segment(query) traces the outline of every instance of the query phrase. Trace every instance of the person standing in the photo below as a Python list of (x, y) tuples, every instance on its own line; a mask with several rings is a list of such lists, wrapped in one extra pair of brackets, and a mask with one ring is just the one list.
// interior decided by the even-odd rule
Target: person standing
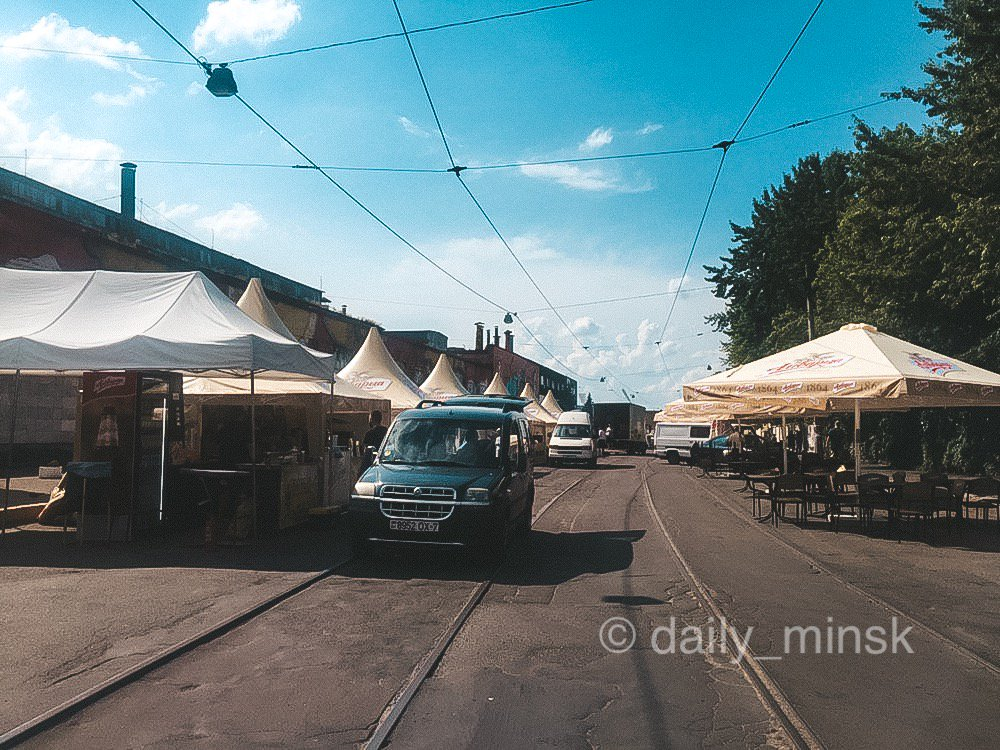
[(371, 412), (369, 423), (369, 429), (365, 434), (362, 441), (362, 455), (361, 468), (359, 474), (363, 472), (374, 463), (375, 457), (387, 433), (387, 429), (382, 423), (382, 414), (378, 409)]

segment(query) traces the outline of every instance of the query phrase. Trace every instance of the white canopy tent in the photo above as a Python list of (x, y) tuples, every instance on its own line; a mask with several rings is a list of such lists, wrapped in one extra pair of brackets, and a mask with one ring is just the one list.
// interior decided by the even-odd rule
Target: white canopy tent
[(853, 411), (855, 416), (855, 471), (860, 474), (860, 422), (862, 410), (890, 410), (911, 408), (1000, 406), (1000, 375), (888, 335), (867, 324), (848, 324), (834, 332), (775, 354), (685, 385), (683, 391), (684, 401), (745, 402), (751, 404), (799, 407), (826, 412)]
[(424, 397), (421, 391), (402, 370), (392, 357), (385, 345), (378, 330), (372, 327), (364, 343), (355, 356), (339, 373), (341, 379), (346, 380), (372, 398), (381, 398), (390, 400), (394, 411), (416, 407)]
[(540, 405), (548, 412), (557, 418), (565, 411), (559, 405), (554, 395), (553, 391), (549, 390)]
[(461, 384), (454, 371), (446, 354), (441, 353), (435, 366), (424, 382), (419, 387), (428, 398), (450, 398), (468, 394), (467, 389)]
[(334, 375), (332, 363), (319, 358), (302, 345), (271, 330), (250, 318), (200, 272), (170, 273), (139, 273), (103, 271), (65, 272), (0, 269), (0, 287), (3, 291), (3, 303), (0, 307), (0, 372), (80, 374), (85, 371), (155, 370), (219, 376), (265, 372), (298, 375), (328, 380)]
[[(23, 374), (40, 373), (75, 375), (96, 371), (158, 371), (215, 376), (250, 375), (250, 455), (255, 458), (254, 374), (259, 373), (333, 380), (332, 359), (321, 358), (293, 339), (286, 338), (249, 317), (200, 272), (166, 273), (142, 273), (99, 271), (67, 272), (0, 269), (0, 287), (3, 291), (3, 303), (0, 307), (0, 372), (15, 373), (15, 400), (10, 418), (12, 441), (14, 432), (18, 378)], [(256, 469), (253, 476), (254, 529), (256, 533)], [(9, 470), (4, 507), (9, 505)]]
[(287, 338), (295, 340), (296, 338), (287, 327), (265, 293), (261, 280), (257, 278), (251, 278), (237, 305), (242, 310), (250, 317), (261, 324)]
[(529, 419), (549, 425), (555, 425), (558, 419), (542, 407), (538, 401), (537, 395), (531, 383), (527, 382), (521, 392), (520, 397), (530, 401), (524, 408), (524, 412)]
[(484, 395), (499, 395), (506, 396), (510, 395), (499, 373), (495, 373), (492, 379), (487, 387), (484, 391)]

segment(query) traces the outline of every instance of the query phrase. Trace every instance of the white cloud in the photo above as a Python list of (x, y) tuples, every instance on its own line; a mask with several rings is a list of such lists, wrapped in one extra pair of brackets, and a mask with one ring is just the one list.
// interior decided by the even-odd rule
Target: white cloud
[(136, 84), (132, 84), (129, 88), (127, 92), (118, 94), (110, 94), (102, 92), (94, 93), (91, 97), (94, 102), (102, 106), (121, 107), (126, 107), (142, 99), (150, 92), (150, 88)]
[(542, 165), (522, 165), (520, 169), (521, 173), (529, 177), (540, 179), (550, 180), (569, 188), (587, 191), (606, 191), (628, 193), (644, 192), (652, 189), (652, 184), (648, 182), (634, 185), (628, 185), (622, 182), (619, 178), (609, 175), (603, 170), (597, 167), (582, 167), (572, 164), (546, 164)]
[(590, 316), (585, 316), (574, 319), (570, 325), (574, 333), (580, 336), (595, 336), (599, 334), (601, 330), (601, 326)]
[(79, 138), (63, 131), (55, 120), (50, 120), (39, 132), (22, 115), (28, 103), (27, 92), (19, 87), (8, 91), (0, 101), (0, 140), (6, 152), (14, 154), (28, 152), (27, 175), (46, 183), (70, 191), (106, 190), (114, 189), (117, 184), (118, 163), (123, 160), (123, 152), (119, 146), (103, 139)]
[(579, 146), (579, 151), (594, 151), (610, 144), (614, 139), (612, 128), (599, 128), (593, 130), (589, 135)]
[(260, 47), (284, 37), (301, 18), (301, 7), (293, 0), (214, 0), (208, 4), (205, 15), (198, 24), (193, 34), (193, 44), (196, 49), (203, 50), (213, 45), (228, 46), (245, 41)]
[(183, 203), (170, 207), (163, 201), (161, 201), (153, 207), (155, 211), (165, 218), (174, 221), (195, 215), (200, 210), (198, 204)]
[(196, 223), (202, 229), (212, 232), (216, 240), (221, 239), (236, 241), (248, 239), (256, 232), (265, 228), (265, 223), (261, 214), (249, 204), (243, 203), (234, 203), (232, 207), (217, 212), (199, 219)]
[[(81, 26), (73, 27), (65, 18), (55, 13), (40, 18), (29, 30), (7, 37), (2, 42), (5, 54), (18, 58), (44, 57), (48, 53), (37, 51), (46, 49), (59, 50), (79, 53), (79, 59), (89, 61), (106, 68), (119, 70), (123, 67), (120, 61), (109, 58), (108, 55), (145, 56), (139, 44), (131, 41), (127, 42), (115, 36), (103, 36)], [(36, 48), (34, 50), (22, 49), (14, 49), (14, 47)]]
[(636, 131), (638, 136), (647, 136), (662, 129), (664, 126), (659, 123), (647, 122), (644, 126)]
[(408, 118), (404, 116), (400, 116), (397, 120), (401, 127), (408, 133), (417, 137), (426, 138), (430, 137), (431, 133), (418, 125)]

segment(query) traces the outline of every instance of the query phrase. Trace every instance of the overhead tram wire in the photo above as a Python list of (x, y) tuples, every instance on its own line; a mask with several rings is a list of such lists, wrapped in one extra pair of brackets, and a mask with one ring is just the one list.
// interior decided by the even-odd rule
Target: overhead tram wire
[[(683, 283), (690, 265), (709, 209), (717, 187), (729, 148), (734, 145), (787, 61), (824, 3), (824, 0), (819, 0), (815, 6), (754, 102), (730, 139), (715, 144), (712, 148), (721, 149), (722, 153), (702, 214), (687, 257), (682, 275), (659, 336), (661, 343), (672, 317), (678, 297), (683, 287)], [(658, 342), (657, 346), (665, 366), (666, 361), (663, 355), (662, 348)], [(794, 124), (781, 129), (788, 129), (797, 125)]]
[(0, 49), (4, 49), (49, 54), (53, 54), (120, 61), (151, 63), (190, 66), (202, 63), (189, 62), (185, 60), (180, 60), (148, 57), (137, 55), (129, 55), (113, 53), (89, 52), (78, 50), (55, 49), (27, 46), (0, 44)]
[[(571, 0), (565, 2), (476, 18), (438, 24), (409, 30), (407, 34), (418, 34), (485, 23), (589, 4), (595, 0)], [(389, 32), (383, 34), (271, 53), (230, 60), (230, 65), (278, 58), (327, 50), (342, 47), (393, 39), (405, 36), (404, 32)]]
[[(506, 308), (488, 297), (460, 279), (423, 252), (392, 227), (342, 185), (241, 96), (236, 93), (235, 98), (263, 124), (352, 202), (360, 208), (381, 226), (410, 249), (452, 280), (477, 297), (498, 310), (506, 312)], [(139, 9), (192, 58), (196, 59), (192, 52), (167, 29), (147, 10), (136, 0), (131, 0)]]
[[(700, 146), (658, 151), (606, 155), (593, 157), (572, 157), (560, 159), (498, 163), (465, 166), (461, 171), (501, 170), (532, 166), (576, 163), (590, 161), (605, 161), (650, 158), (681, 154), (707, 152), (715, 149), (711, 146)], [(140, 165), (150, 165), (264, 169), (290, 169), (307, 171), (313, 169), (312, 165), (269, 162), (248, 162), (230, 161), (127, 158), (127, 160)], [(735, 140), (732, 145), (743, 144), (830, 119), (896, 101), (888, 97), (879, 100), (815, 117), (803, 119), (790, 124)], [(321, 168), (328, 171), (382, 173), (423, 174), (449, 174), (452, 170), (445, 168), (432, 168), (352, 165), (325, 165)], [(28, 159), (93, 163), (120, 163), (122, 158), (107, 158), (45, 155), (33, 155), (29, 153)], [(0, 160), (24, 160), (24, 154), (0, 154)], [(656, 293), (662, 297), (670, 293)]]
[[(456, 163), (419, 60), (397, 0), (392, 0), (400, 25), (437, 128), (451, 167), (449, 171), (453, 172), (464, 190), (503, 245), (552, 312), (581, 348), (614, 377), (614, 373), (592, 353), (553, 304), (548, 296), (522, 261), (471, 189), (462, 178), (463, 168)], [(543, 345), (541, 346), (557, 361), (562, 362)], [(513, 317), (520, 319), (516, 312), (512, 312)], [(537, 339), (532, 332), (532, 337)]]

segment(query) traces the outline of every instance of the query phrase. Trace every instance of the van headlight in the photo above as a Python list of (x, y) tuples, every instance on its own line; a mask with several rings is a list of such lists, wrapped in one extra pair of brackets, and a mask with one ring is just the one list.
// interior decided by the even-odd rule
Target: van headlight
[(488, 504), (490, 500), (490, 490), (485, 488), (468, 488), (465, 493), (465, 497), (468, 502), (486, 504)]
[(357, 482), (354, 486), (353, 495), (361, 497), (370, 497), (374, 498), (377, 494), (376, 489), (376, 484), (373, 482)]

